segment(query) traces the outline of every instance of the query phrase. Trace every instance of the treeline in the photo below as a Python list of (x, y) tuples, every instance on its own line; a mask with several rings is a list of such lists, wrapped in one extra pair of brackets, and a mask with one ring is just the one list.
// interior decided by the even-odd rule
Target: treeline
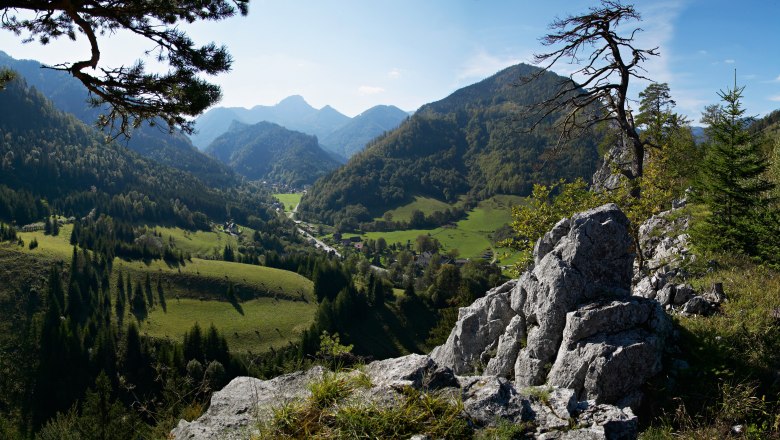
[(562, 78), (550, 73), (541, 76), (532, 86), (517, 87), (518, 80), (538, 72), (533, 66), (519, 65), (505, 70), (477, 84), (467, 87), (440, 101), (424, 106), (398, 128), (385, 136), (351, 159), (348, 164), (319, 180), (302, 200), (299, 211), (303, 216), (347, 229), (370, 221), (388, 209), (408, 203), (415, 196), (426, 196), (452, 203), (465, 194), (478, 201), (496, 194), (529, 195), (534, 183), (552, 182), (559, 179), (590, 178), (598, 163), (598, 135), (582, 136), (565, 154), (549, 155), (548, 146), (557, 144), (556, 132), (550, 128), (555, 116), (545, 119), (532, 134), (528, 130), (532, 122), (520, 117), (520, 109), (556, 92)]
[(369, 222), (362, 222), (357, 225), (357, 228), (353, 228), (354, 225), (348, 220), (340, 222), (339, 225), (346, 230), (352, 230), (356, 229), (367, 232), (377, 232), (401, 230), (412, 229), (429, 229), (453, 223), (466, 217), (466, 211), (464, 207), (456, 207), (452, 208), (447, 208), (443, 211), (435, 211), (427, 215), (417, 209), (413, 210), (409, 220), (393, 220), (391, 216), (382, 219)]
[(16, 241), (17, 239), (16, 230), (13, 226), (7, 225), (0, 223), (0, 242), (5, 241)]
[(96, 218), (89, 216), (74, 222), (70, 240), (71, 244), (99, 253), (106, 261), (111, 262), (116, 257), (128, 260), (143, 260), (162, 259), (168, 262), (174, 262), (183, 263), (191, 258), (189, 253), (176, 249), (173, 239), (165, 240), (160, 233), (145, 227), (137, 227), (128, 222), (120, 220), (102, 214)]

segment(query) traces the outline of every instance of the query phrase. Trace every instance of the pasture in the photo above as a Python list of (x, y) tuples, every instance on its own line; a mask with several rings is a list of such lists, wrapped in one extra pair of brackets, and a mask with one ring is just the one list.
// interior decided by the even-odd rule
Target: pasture
[(285, 212), (291, 212), (300, 202), (302, 195), (301, 193), (279, 193), (272, 195), (281, 202), (284, 206)]

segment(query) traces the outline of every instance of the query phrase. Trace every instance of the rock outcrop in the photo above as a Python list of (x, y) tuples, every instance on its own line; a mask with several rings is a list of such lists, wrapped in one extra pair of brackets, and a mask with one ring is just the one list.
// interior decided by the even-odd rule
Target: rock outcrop
[[(514, 423), (526, 423), (535, 438), (545, 439), (632, 439), (637, 437), (637, 418), (628, 407), (623, 409), (590, 401), (579, 401), (571, 389), (552, 387), (518, 387), (507, 379), (495, 376), (457, 376), (448, 368), (439, 366), (427, 355), (410, 355), (404, 357), (373, 362), (364, 369), (371, 382), (370, 388), (360, 391), (356, 397), (362, 402), (381, 406), (394, 404), (404, 388), (422, 389), (463, 401), (463, 413), (476, 427), (493, 425), (501, 419)], [(292, 399), (302, 399), (310, 395), (307, 384), (322, 377), (323, 369), (316, 367), (306, 372), (299, 372), (264, 381), (243, 377), (234, 379), (222, 390), (213, 395), (210, 408), (201, 418), (192, 422), (181, 421), (171, 434), (175, 440), (246, 439), (258, 434), (258, 427), (273, 418), (273, 411)]]
[[(468, 307), (460, 309), (458, 320), (445, 344), (434, 349), (430, 355), (413, 355), (374, 362), (364, 367), (372, 386), (358, 394), (360, 400), (378, 405), (393, 405), (403, 388), (425, 389), (462, 401), (464, 414), (477, 428), (495, 424), (501, 419), (530, 426), (535, 439), (632, 439), (637, 437), (637, 419), (629, 405), (638, 402), (640, 386), (661, 369), (661, 350), (671, 323), (657, 300), (631, 295), (633, 257), (626, 216), (614, 205), (610, 204), (563, 219), (534, 246), (534, 267), (520, 277), (494, 289)], [(211, 406), (201, 418), (192, 422), (181, 421), (172, 434), (175, 439), (248, 438), (258, 424), (270, 419), (273, 409), (290, 400), (308, 396), (307, 381), (316, 380), (323, 375), (321, 367), (265, 381), (239, 377), (213, 396)]]
[(694, 260), (695, 255), (690, 254), (688, 229), (690, 219), (682, 209), (685, 205), (685, 200), (675, 202), (673, 209), (655, 215), (640, 225), (638, 237), (643, 259), (637, 259), (634, 266), (634, 282), (633, 295), (645, 298), (656, 299), (666, 311), (688, 315), (708, 315), (715, 312), (726, 299), (721, 283), (715, 283), (709, 292), (698, 294), (691, 285), (684, 282), (687, 277), (686, 265)]
[(623, 135), (613, 144), (604, 156), (600, 166), (592, 176), (591, 190), (595, 192), (613, 191), (627, 184), (629, 176), (635, 175), (635, 171), (633, 165), (633, 153), (628, 140)]
[(459, 374), (483, 373), (514, 379), (517, 386), (548, 385), (573, 389), (577, 399), (591, 399), (599, 403), (631, 403), (642, 384), (660, 371), (662, 347), (671, 325), (657, 301), (631, 296), (632, 269), (634, 258), (627, 217), (614, 205), (610, 204), (562, 220), (535, 245), (533, 269), (523, 273), (520, 279), (492, 291), (469, 307), (460, 310), (459, 319), (445, 344), (433, 350), (431, 358)]

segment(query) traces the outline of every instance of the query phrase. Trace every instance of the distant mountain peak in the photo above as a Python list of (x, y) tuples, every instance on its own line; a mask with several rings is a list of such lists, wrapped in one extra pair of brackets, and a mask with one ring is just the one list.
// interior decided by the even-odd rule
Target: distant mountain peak
[(280, 108), (289, 107), (304, 107), (308, 109), (316, 110), (300, 95), (292, 95), (286, 98), (285, 98), (278, 103), (276, 107)]

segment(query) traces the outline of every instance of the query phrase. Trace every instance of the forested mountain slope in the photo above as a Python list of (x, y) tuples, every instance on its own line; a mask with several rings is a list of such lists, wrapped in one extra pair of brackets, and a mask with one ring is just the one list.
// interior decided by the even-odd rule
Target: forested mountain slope
[[(239, 180), (229, 168), (205, 155), (196, 149), (186, 135), (178, 132), (169, 133), (165, 124), (153, 127), (146, 123), (133, 132), (132, 137), (128, 139), (119, 137), (118, 141), (138, 153), (157, 162), (191, 173), (210, 186), (226, 187), (236, 184)], [(34, 87), (53, 103), (55, 108), (71, 114), (89, 126), (93, 126), (102, 110), (88, 105), (88, 92), (80, 82), (67, 73), (43, 68), (37, 61), (27, 60), (17, 60), (0, 51), (0, 66), (6, 66), (17, 72), (30, 86)]]
[(246, 125), (235, 121), (230, 130), (217, 138), (206, 150), (208, 154), (228, 165), (237, 172), (252, 180), (267, 180), (297, 187), (312, 183), (318, 178), (337, 167), (339, 163), (334, 160), (329, 153), (320, 148), (316, 137), (289, 130), (271, 122), (262, 122), (252, 125)]
[(557, 114), (550, 117), (532, 132), (528, 130), (533, 120), (526, 116), (527, 106), (553, 94), (564, 78), (547, 72), (530, 84), (519, 85), (522, 78), (537, 72), (538, 68), (521, 64), (506, 69), (487, 79), (459, 90), (443, 100), (423, 106), (397, 129), (376, 140), (361, 153), (354, 156), (346, 165), (317, 182), (300, 204), (304, 215), (334, 224), (348, 216), (350, 220), (361, 221), (408, 202), (418, 194), (452, 202), (465, 193), (475, 199), (483, 199), (495, 194), (528, 194), (534, 183), (546, 183), (563, 178), (590, 177), (599, 162), (596, 136), (580, 137), (561, 154), (549, 158), (544, 153), (557, 142), (556, 133), (550, 126)]
[(65, 215), (84, 216), (92, 209), (131, 221), (174, 223), (186, 227), (204, 226), (207, 215), (221, 221), (228, 212), (238, 218), (245, 218), (251, 213), (261, 212), (265, 196), (261, 191), (254, 194), (233, 190), (228, 193), (210, 188), (190, 174), (153, 162), (115, 143), (106, 144), (103, 136), (71, 115), (61, 112), (37, 90), (28, 87), (22, 78), (10, 83), (0, 96), (0, 218), (22, 224), (43, 218), (50, 207)]
[(321, 143), (324, 148), (348, 158), (361, 151), (371, 141), (385, 132), (397, 128), (409, 115), (402, 110), (394, 106), (379, 105), (369, 109), (355, 117), (345, 125), (327, 136), (321, 139)]

